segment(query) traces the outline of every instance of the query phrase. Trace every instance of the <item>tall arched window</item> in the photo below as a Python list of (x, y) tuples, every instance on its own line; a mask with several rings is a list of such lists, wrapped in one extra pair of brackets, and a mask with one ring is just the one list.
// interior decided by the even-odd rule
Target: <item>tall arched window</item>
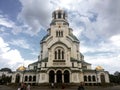
[(61, 54), (61, 50), (59, 48), (58, 50), (58, 59), (60, 59)]
[(64, 51), (62, 51), (62, 59), (64, 59)]
[(61, 31), (61, 37), (63, 37), (63, 31)]
[(58, 31), (56, 31), (56, 37), (58, 37)]
[(33, 81), (36, 81), (36, 76), (33, 76)]
[(84, 76), (84, 81), (87, 81), (87, 76)]
[(92, 76), (92, 80), (95, 81), (96, 81), (96, 80), (95, 76)]
[(28, 76), (25, 76), (25, 81), (29, 80), (28, 79)]
[(58, 12), (58, 18), (61, 18), (61, 14), (62, 13)]
[(62, 61), (65, 57), (64, 58), (65, 54), (64, 49), (60, 47), (55, 49), (54, 56), (55, 60), (58, 59), (56, 60), (62, 59)]
[(57, 51), (55, 51), (55, 59), (57, 59)]
[(29, 81), (32, 81), (32, 76), (29, 76)]
[(88, 81), (91, 81), (91, 76), (88, 76)]

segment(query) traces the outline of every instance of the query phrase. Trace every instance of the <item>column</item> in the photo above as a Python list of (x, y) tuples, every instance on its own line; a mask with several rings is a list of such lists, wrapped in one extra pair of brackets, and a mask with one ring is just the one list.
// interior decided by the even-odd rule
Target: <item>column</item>
[(62, 83), (64, 83), (64, 73), (62, 73)]
[(54, 76), (55, 80), (54, 82), (56, 83), (57, 77), (55, 72), (55, 78)]

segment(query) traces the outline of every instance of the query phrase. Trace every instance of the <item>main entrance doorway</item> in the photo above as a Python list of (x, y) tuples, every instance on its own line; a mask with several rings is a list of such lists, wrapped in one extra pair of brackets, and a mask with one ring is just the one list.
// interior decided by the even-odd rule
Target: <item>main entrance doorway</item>
[(16, 76), (15, 83), (20, 83), (20, 75), (18, 73)]
[(59, 69), (59, 72), (58, 70), (56, 74), (57, 76), (57, 83), (62, 83), (62, 73)]
[(55, 71), (51, 70), (49, 73), (49, 83), (70, 83), (70, 72), (67, 70), (66, 70), (62, 73), (61, 69), (60, 71), (59, 69), (55, 74)]

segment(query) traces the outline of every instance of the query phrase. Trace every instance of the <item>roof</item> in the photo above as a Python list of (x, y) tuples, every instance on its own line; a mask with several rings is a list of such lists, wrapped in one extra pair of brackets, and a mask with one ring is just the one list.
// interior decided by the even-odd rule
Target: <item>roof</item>
[(40, 61), (36, 61), (36, 62), (30, 64), (27, 66), (31, 65), (34, 65), (38, 63)]
[(18, 71), (22, 71), (26, 70), (26, 67), (22, 66), (21, 66), (16, 70)]
[(71, 34), (70, 35), (74, 40), (79, 42), (79, 41), (75, 35)]
[(98, 66), (94, 69), (97, 70), (104, 70), (102, 66)]
[(46, 35), (42, 38), (41, 42), (45, 40), (49, 35), (48, 34)]

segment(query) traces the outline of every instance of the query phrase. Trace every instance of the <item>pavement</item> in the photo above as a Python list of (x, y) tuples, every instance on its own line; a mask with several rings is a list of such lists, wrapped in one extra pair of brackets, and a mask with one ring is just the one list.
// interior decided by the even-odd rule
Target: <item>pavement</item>
[[(120, 90), (120, 84), (119, 86), (115, 86), (105, 87), (96, 87), (92, 86), (88, 87), (85, 87), (85, 90)], [(64, 89), (58, 88), (54, 88), (54, 89), (47, 87), (31, 86), (31, 90), (62, 90)], [(12, 87), (14, 86), (10, 86), (0, 85), (0, 90), (17, 90), (17, 87), (16, 86)], [(65, 88), (64, 90), (77, 90), (77, 87), (68, 87), (70, 88)]]

